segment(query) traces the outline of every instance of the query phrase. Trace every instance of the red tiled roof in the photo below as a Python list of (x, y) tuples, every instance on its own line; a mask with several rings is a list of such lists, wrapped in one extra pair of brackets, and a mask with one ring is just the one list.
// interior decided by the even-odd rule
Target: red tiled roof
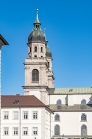
[[(37, 98), (36, 97), (32, 95), (33, 96), (24, 96), (16, 95), (14, 96), (1, 96), (1, 106), (2, 108), (6, 107), (4, 108), (9, 107), (18, 107), (16, 108), (21, 107), (46, 107), (46, 109), (49, 109), (47, 110), (51, 111), (51, 113), (53, 113), (52, 110), (51, 110), (43, 103)], [(19, 103), (14, 103), (17, 101)]]
[[(15, 96), (1, 96), (1, 107), (22, 107), (31, 106), (38, 107), (36, 106), (46, 107), (46, 105), (44, 104), (38, 99), (34, 96), (33, 95), (31, 96), (23, 96), (17, 95)], [(16, 104), (17, 103), (14, 104), (15, 101), (20, 101)]]

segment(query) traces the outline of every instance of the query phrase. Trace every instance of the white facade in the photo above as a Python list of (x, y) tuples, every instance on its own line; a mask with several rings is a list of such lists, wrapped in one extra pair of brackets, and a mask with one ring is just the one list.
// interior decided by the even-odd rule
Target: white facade
[[(47, 111), (44, 107), (42, 108), (34, 108), (30, 107), (32, 108), (2, 108), (1, 113), (1, 135), (2, 139), (7, 139), (7, 136), (10, 139), (36, 139), (34, 138), (38, 139), (42, 139), (42, 138), (46, 139), (50, 139), (50, 133), (51, 135), (50, 126), (50, 116), (51, 116), (50, 112)], [(37, 113), (37, 119), (35, 118), (34, 120), (33, 116), (34, 112)], [(25, 113), (29, 114), (27, 115), (27, 119), (24, 119), (24, 113)], [(33, 130), (34, 132), (34, 128), (36, 130), (37, 128), (37, 134), (34, 135)], [(14, 129), (16, 128), (18, 132), (14, 135)], [(14, 116), (14, 112), (17, 112), (18, 113), (18, 117), (16, 116)], [(24, 135), (24, 130), (26, 130), (27, 128), (27, 134)], [(8, 133), (6, 132), (5, 134), (5, 129), (7, 128), (8, 129)], [(7, 112), (8, 114), (8, 119), (6, 115), (6, 117), (4, 117)]]

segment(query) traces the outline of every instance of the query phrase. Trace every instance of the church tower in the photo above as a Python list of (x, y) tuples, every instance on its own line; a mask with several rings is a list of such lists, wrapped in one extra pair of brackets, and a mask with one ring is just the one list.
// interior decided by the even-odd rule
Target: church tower
[(24, 64), (25, 72), (25, 85), (23, 87), (24, 91), (24, 95), (34, 95), (43, 102), (43, 103), (48, 104), (48, 89), (54, 87), (54, 78), (52, 70), (52, 55), (48, 47), (48, 41), (46, 39), (45, 35), (41, 30), (41, 24), (38, 18), (38, 8), (37, 10), (35, 23), (34, 21), (33, 26), (34, 24), (33, 30), (30, 34), (28, 38), (28, 56), (25, 60)]

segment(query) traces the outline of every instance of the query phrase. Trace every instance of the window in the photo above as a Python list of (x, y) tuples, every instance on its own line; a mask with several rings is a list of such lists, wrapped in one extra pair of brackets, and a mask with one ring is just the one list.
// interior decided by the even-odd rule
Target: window
[(38, 114), (35, 110), (35, 112), (33, 112), (33, 119), (37, 119), (38, 118)]
[(39, 81), (39, 71), (37, 69), (33, 69), (32, 74), (32, 81)]
[(81, 104), (86, 104), (86, 100), (84, 98), (81, 102)]
[(31, 46), (30, 48), (30, 53), (31, 51)]
[(8, 135), (9, 134), (8, 127), (5, 127), (4, 130), (4, 135)]
[(16, 127), (15, 126), (13, 134), (16, 135), (18, 135), (18, 128)]
[(4, 114), (4, 119), (8, 119), (9, 117), (9, 112), (5, 111)]
[(37, 52), (37, 47), (35, 45), (34, 49), (34, 52)]
[(81, 134), (82, 136), (86, 136), (87, 134), (87, 129), (86, 125), (82, 125), (81, 128)]
[(41, 47), (41, 52), (43, 52), (43, 47)]
[(61, 99), (57, 100), (57, 104), (61, 104), (61, 100), (59, 100)]
[(24, 119), (28, 119), (28, 112), (26, 110), (24, 113)]
[(57, 113), (55, 116), (55, 121), (60, 121), (60, 117)]
[(14, 114), (14, 118), (15, 120), (18, 119), (18, 111), (15, 111)]
[(25, 127), (23, 129), (23, 135), (28, 135), (28, 129), (29, 128)]
[(55, 128), (55, 135), (60, 135), (60, 129), (59, 125), (56, 125)]
[(37, 55), (34, 55), (34, 57), (37, 57)]
[(38, 128), (37, 127), (33, 127), (33, 135), (37, 135), (38, 133)]
[(85, 114), (82, 114), (81, 117), (81, 121), (86, 121), (87, 119)]
[(50, 67), (50, 63), (48, 61), (48, 69)]

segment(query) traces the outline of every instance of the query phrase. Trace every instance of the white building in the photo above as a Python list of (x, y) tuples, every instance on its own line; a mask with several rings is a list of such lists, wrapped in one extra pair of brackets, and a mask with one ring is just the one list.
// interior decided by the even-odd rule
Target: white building
[[(63, 138), (72, 139), (70, 138), (77, 139), (88, 138), (92, 139), (92, 89), (91, 87), (87, 88), (54, 88), (54, 77), (52, 69), (52, 55), (49, 48), (48, 47), (48, 42), (46, 39), (45, 34), (42, 33), (41, 28), (40, 29), (41, 24), (38, 18), (38, 9), (37, 11), (36, 20), (34, 23), (34, 27), (28, 38), (28, 56), (25, 60), (24, 64), (25, 70), (25, 85), (23, 86), (24, 92), (24, 96), (2, 96), (2, 114), (1, 118), (2, 122), (1, 123), (2, 129), (1, 133), (2, 135), (2, 139), (8, 138), (13, 139), (48, 139), (52, 138), (56, 139), (56, 138), (60, 139)], [(36, 113), (38, 119), (34, 119), (33, 116), (34, 114), (36, 117)], [(27, 119), (23, 118), (27, 116)], [(18, 118), (19, 119), (14, 119), (14, 118)], [(33, 100), (35, 99), (36, 101)], [(39, 101), (39, 106), (38, 104)]]
[(7, 137), (10, 139), (41, 139), (43, 138), (50, 139), (51, 129), (51, 120), (50, 122), (53, 113), (49, 108), (34, 96), (21, 96), (17, 95), (15, 96), (2, 96), (2, 102), (1, 119), (1, 138), (3, 139), (7, 139)]

